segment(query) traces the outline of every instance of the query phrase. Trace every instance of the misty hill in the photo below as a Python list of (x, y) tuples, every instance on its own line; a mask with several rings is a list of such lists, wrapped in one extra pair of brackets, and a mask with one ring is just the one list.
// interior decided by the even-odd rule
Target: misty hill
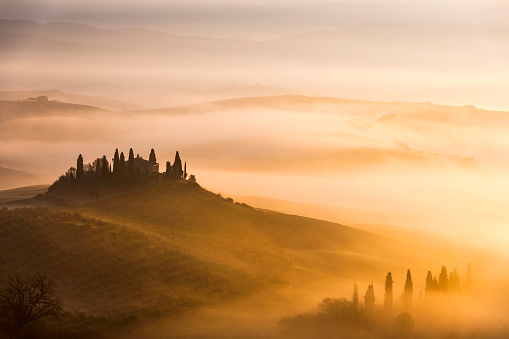
[(68, 116), (77, 116), (95, 114), (109, 114), (114, 112), (96, 107), (55, 101), (38, 101), (34, 102), (22, 101), (0, 101), (0, 120), (7, 120), (34, 117), (45, 117)]
[[(301, 91), (294, 89), (270, 86), (259, 84), (253, 85), (232, 85), (207, 87), (203, 88), (197, 87), (185, 87), (167, 86), (161, 85), (161, 88), (152, 88), (152, 93), (138, 98), (139, 101), (144, 103), (152, 108), (189, 105), (213, 101), (246, 97), (256, 97), (280, 95), (284, 95), (290, 93), (296, 94)], [(149, 88), (139, 88), (137, 94), (148, 92)]]
[[(338, 96), (341, 88), (359, 97), (365, 97), (370, 83), (376, 83), (385, 100), (401, 98), (420, 100), (444, 99), (443, 94), (430, 91), (430, 84), (443, 82), (444, 77), (449, 80), (444, 91), (454, 93), (454, 102), (477, 103), (471, 96), (457, 94), (463, 89), (469, 93), (482, 93), (480, 102), (501, 104), (500, 83), (496, 83), (486, 72), (507, 73), (509, 68), (503, 56), (509, 51), (508, 33), (505, 29), (455, 26), (418, 27), (406, 25), (394, 25), (381, 23), (341, 28), (335, 31), (311, 32), (265, 41), (221, 39), (180, 36), (141, 28), (106, 29), (70, 23), (41, 23), (30, 21), (0, 20), (0, 32), (1, 54), (9, 68), (6, 78), (16, 82), (19, 71), (32, 72), (30, 81), (62, 81), (91, 79), (95, 83), (114, 82), (128, 85), (137, 84), (141, 78), (150, 83), (167, 83), (169, 78), (174, 83), (187, 84), (192, 87), (205, 86), (219, 86), (219, 79), (249, 83), (275, 84), (274, 74), (289, 74), (286, 80), (277, 82), (278, 87), (310, 86)], [(426, 76), (427, 81), (421, 86), (408, 87), (405, 82), (396, 86), (386, 80), (392, 76), (405, 78)], [(466, 72), (478, 77), (478, 81), (467, 83), (458, 78), (458, 74)], [(422, 93), (431, 93), (433, 97), (424, 98)], [(40, 55), (37, 60), (27, 58), (32, 55)], [(494, 98), (492, 88), (498, 93)], [(87, 65), (86, 69), (75, 65)], [(356, 93), (352, 88), (360, 88)], [(147, 102), (142, 106), (152, 106)]]
[[(416, 289), (423, 288), (426, 270), (446, 263), (457, 266), (474, 257), (480, 282), (483, 276), (481, 263), (493, 258), (484, 254), (463, 248), (421, 243), (411, 243), (325, 221), (257, 209), (222, 197), (186, 181), (173, 181), (142, 187), (135, 191), (84, 203), (80, 202), (44, 208), (0, 209), (0, 275), (43, 273), (55, 281), (55, 287), (67, 311), (78, 311), (111, 317), (138, 318), (139, 328), (131, 327), (129, 331), (150, 329), (152, 317), (165, 316), (164, 322), (174, 318), (180, 333), (193, 323), (190, 319), (202, 319), (203, 313), (214, 309), (231, 323), (231, 313), (240, 308), (244, 314), (264, 310), (266, 319), (275, 324), (284, 312), (295, 312), (296, 300), (300, 309), (313, 305), (324, 297), (350, 290), (354, 278), (361, 284), (370, 280), (381, 286), (386, 271), (393, 271), (399, 285), (406, 269), (411, 268)], [(203, 334), (211, 330), (205, 325), (197, 332)]]
[(2, 190), (0, 192), (0, 204), (5, 202), (22, 200), (32, 198), (38, 194), (42, 194), (46, 192), (48, 188), (48, 185), (34, 185), (30, 186), (20, 187), (10, 189)]
[(42, 180), (35, 175), (20, 171), (2, 167), (0, 167), (0, 190), (2, 190), (34, 184), (40, 184)]
[(484, 110), (473, 106), (457, 106), (441, 105), (430, 102), (423, 103), (403, 102), (398, 101), (392, 102), (374, 101), (327, 97), (314, 97), (288, 94), (284, 95), (252, 97), (246, 97), (215, 101), (185, 106), (133, 111), (139, 113), (159, 113), (182, 114), (217, 112), (228, 110), (270, 109), (277, 110), (316, 112), (341, 113), (347, 110), (350, 115), (360, 118), (375, 119), (383, 123), (410, 123), (415, 122), (430, 123), (434, 122), (456, 124), (480, 124), (494, 125), (509, 123), (509, 112)]
[(76, 80), (62, 81), (54, 80), (34, 81), (29, 80), (15, 81), (9, 84), (14, 88), (26, 89), (35, 88), (57, 88), (61, 90), (38, 91), (20, 90), (0, 92), (0, 100), (16, 101), (20, 99), (26, 99), (28, 91), (33, 98), (42, 95), (59, 101), (90, 105), (112, 110), (133, 110), (145, 108), (154, 108), (187, 105), (211, 101), (245, 97), (277, 95), (283, 95), (288, 93), (301, 94), (301, 90), (289, 88), (247, 83), (246, 84), (216, 85), (171, 83), (173, 82), (153, 84), (133, 83), (120, 84), (108, 83), (93, 83)]
[[(0, 266), (1, 274), (43, 272), (55, 280), (67, 308), (97, 313), (112, 312), (130, 312), (145, 314), (171, 313), (273, 287), (284, 288), (290, 283), (299, 285), (303, 282), (292, 280), (299, 276), (331, 275), (348, 279), (359, 266), (378, 264), (382, 267), (371, 272), (357, 272), (357, 277), (380, 274), (388, 266), (402, 266), (394, 260), (401, 257), (399, 252), (406, 244), (366, 232), (328, 222), (273, 212), (256, 210), (246, 205), (236, 203), (185, 182), (167, 182), (149, 186), (132, 193), (73, 206), (67, 211), (59, 209), (1, 209), (0, 214), (2, 259)], [(338, 264), (328, 268), (319, 266), (312, 268), (312, 262), (323, 256), (336, 259)], [(414, 265), (409, 262), (402, 265)]]
[[(286, 46), (285, 51), (290, 55), (305, 48), (312, 48), (323, 62), (339, 64), (355, 60), (359, 63), (370, 64), (374, 62), (389, 65), (400, 64), (405, 67), (411, 67), (416, 64), (424, 68), (442, 67), (442, 65), (448, 65), (456, 68), (466, 66), (474, 66), (483, 60), (486, 54), (496, 55), (500, 52), (499, 48), (506, 51), (509, 47), (506, 39), (509, 35), (509, 31), (501, 28), (443, 25), (428, 27), (419, 27), (406, 24), (382, 23), (370, 23), (353, 27), (346, 27), (335, 30), (310, 32), (292, 35), (272, 40), (268, 43), (279, 46)], [(468, 53), (465, 59), (457, 59), (457, 53)], [(298, 54), (302, 58), (310, 59), (310, 53)], [(487, 45), (488, 40), (494, 45)], [(498, 67), (492, 64), (487, 67)]]
[(101, 97), (68, 93), (58, 90), (32, 90), (34, 91), (27, 90), (25, 91), (0, 91), (0, 100), (7, 101), (11, 101), (26, 100), (31, 97), (47, 96), (50, 101), (54, 100), (64, 102), (89, 106), (93, 106), (108, 110), (118, 111), (140, 109), (141, 107), (137, 105), (117, 100), (110, 99), (105, 97)]
[[(392, 66), (402, 64), (408, 66), (418, 63), (425, 67), (433, 67), (434, 61), (440, 61), (455, 68), (461, 65), (475, 66), (485, 54), (490, 52), (486, 39), (493, 41), (497, 54), (500, 48), (508, 49), (507, 40), (508, 32), (502, 29), (461, 26), (438, 26), (423, 28), (407, 25), (377, 23), (343, 28), (333, 31), (312, 32), (294, 35), (267, 41), (220, 39), (180, 36), (157, 31), (139, 28), (103, 29), (79, 24), (60, 22), (39, 23), (31, 21), (0, 20), (1, 37), (6, 47), (3, 52), (7, 53), (10, 46), (20, 48), (20, 41), (26, 41), (25, 48), (34, 48), (40, 52), (55, 54), (63, 51), (65, 46), (74, 47), (68, 51), (71, 55), (78, 52), (93, 51), (104, 54), (126, 51), (145, 54), (166, 54), (174, 60), (185, 61), (184, 56), (192, 56), (197, 61), (206, 61), (198, 55), (202, 53), (209, 55), (232, 55), (227, 61), (234, 62), (233, 56), (245, 58), (251, 56), (264, 60), (268, 57), (272, 58), (314, 63), (325, 62), (335, 64), (362, 64), (383, 63)], [(462, 53), (464, 58), (459, 63), (456, 57)], [(496, 62), (488, 67), (501, 66)], [(52, 50), (51, 46), (60, 48)]]

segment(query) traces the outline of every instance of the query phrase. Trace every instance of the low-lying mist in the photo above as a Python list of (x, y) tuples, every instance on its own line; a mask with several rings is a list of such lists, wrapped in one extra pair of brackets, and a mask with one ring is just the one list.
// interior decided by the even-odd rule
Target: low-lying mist
[[(467, 241), (493, 249), (505, 249), (506, 223), (509, 219), (506, 196), (509, 184), (506, 174), (508, 146), (505, 133), (509, 120), (505, 112), (488, 112), (469, 107), (456, 108), (427, 104), (345, 102), (329, 104), (306, 103), (306, 98), (288, 96), (276, 104), (254, 98), (247, 103), (234, 101), (163, 111), (112, 113), (49, 113), (43, 116), (29, 113), (2, 121), (0, 139), (2, 154), (0, 166), (25, 171), (43, 178), (43, 182), (50, 183), (74, 164), (78, 154), (83, 154), (86, 163), (116, 148), (127, 154), (130, 147), (145, 158), (153, 147), (162, 170), (166, 161), (172, 161), (173, 150), (178, 149), (188, 161), (188, 172), (196, 175), (201, 185), (225, 194), (268, 197), (303, 203), (359, 209), (382, 216), (385, 223), (445, 234), (459, 241)], [(334, 220), (347, 224), (353, 222), (346, 215), (344, 220)]]

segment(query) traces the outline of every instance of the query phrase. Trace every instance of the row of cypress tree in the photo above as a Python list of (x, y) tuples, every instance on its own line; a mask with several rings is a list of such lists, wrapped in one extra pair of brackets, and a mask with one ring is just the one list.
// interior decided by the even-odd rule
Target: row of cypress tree
[[(148, 162), (138, 156), (135, 159), (133, 150), (131, 147), (127, 161), (123, 153), (116, 149), (111, 164), (105, 155), (101, 158), (95, 159), (92, 163), (84, 164), (84, 160), (82, 154), (77, 157), (76, 167), (72, 167), (48, 188), (48, 193), (58, 193), (59, 196), (81, 198), (105, 196), (111, 194), (133, 187), (160, 180), (160, 174), (156, 167), (157, 161), (154, 149), (151, 149)], [(179, 180), (183, 178), (187, 178), (187, 163), (182, 169), (182, 162), (178, 151), (177, 150), (173, 166), (170, 162), (166, 162), (166, 170), (163, 176), (164, 180)], [(155, 166), (148, 171), (140, 171), (140, 166), (148, 166)], [(195, 182), (195, 178), (192, 174), (188, 180)], [(137, 164), (138, 159), (144, 160)]]
[[(128, 159), (126, 163), (124, 153), (116, 149), (112, 161), (113, 169), (109, 164), (105, 155), (99, 160), (94, 161), (93, 165), (89, 164), (87, 172), (101, 173), (102, 177), (106, 178), (111, 176), (113, 179), (117, 179), (125, 177), (132, 178), (136, 175), (134, 151), (130, 148)], [(185, 161), (183, 170), (182, 166), (182, 162), (178, 151), (177, 150), (173, 166), (169, 161), (166, 164), (165, 178), (170, 179), (174, 179), (187, 178), (187, 165)], [(85, 175), (85, 168), (82, 155), (80, 154), (77, 159), (77, 166), (75, 172), (75, 178), (78, 180), (82, 180)], [(154, 149), (152, 147), (148, 161), (155, 165), (157, 161)], [(151, 174), (158, 174), (158, 172), (150, 173)]]
[[(428, 271), (426, 279), (426, 285), (425, 289), (426, 293), (431, 293), (438, 292), (445, 293), (458, 292), (461, 290), (460, 285), (460, 280), (458, 272), (455, 267), (453, 271), (452, 270), (448, 278), (446, 266), (442, 266), (439, 278), (433, 277), (431, 271)], [(403, 300), (405, 309), (411, 308), (413, 296), (413, 283), (410, 269), (408, 269), (402, 298)], [(393, 284), (392, 273), (388, 272), (386, 276), (384, 300), (384, 307), (387, 309), (391, 309), (393, 304)], [(468, 263), (467, 267), (466, 284), (466, 289), (468, 292), (471, 288), (472, 282), (471, 263)]]

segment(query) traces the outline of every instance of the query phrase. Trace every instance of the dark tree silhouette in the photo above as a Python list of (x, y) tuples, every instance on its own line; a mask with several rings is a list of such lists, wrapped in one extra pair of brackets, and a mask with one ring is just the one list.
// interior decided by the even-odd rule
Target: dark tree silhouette
[(172, 167), (170, 161), (167, 161), (166, 163), (166, 167), (165, 176), (166, 180), (170, 180), (172, 177)]
[(183, 176), (185, 180), (187, 177), (187, 164), (185, 161), (184, 167), (184, 171)]
[(173, 176), (177, 179), (178, 179), (182, 178), (183, 174), (182, 166), (181, 161), (179, 154), (179, 153), (177, 150), (175, 157), (174, 163), (172, 167), (173, 172)]
[(189, 182), (194, 183), (196, 183), (196, 179), (195, 175), (191, 174), (189, 177)]
[(438, 284), (439, 290), (443, 293), (447, 293), (448, 289), (448, 279), (447, 270), (445, 266), (442, 266), (441, 271), (439, 277)]
[(353, 286), (352, 301), (352, 305), (357, 308), (359, 305), (358, 287), (357, 283), (355, 281)]
[(97, 158), (92, 165), (92, 167), (97, 175), (99, 175), (101, 174), (101, 170), (102, 166), (101, 167), (102, 161), (102, 159), (101, 158)]
[(130, 148), (128, 160), (128, 164), (127, 166), (128, 170), (128, 174), (131, 179), (133, 177), (135, 172), (134, 165), (134, 153), (132, 148)]
[(434, 279), (432, 275), (431, 271), (428, 271), (426, 278), (425, 293), (436, 291), (437, 287), (435, 283), (436, 282), (436, 278)]
[(439, 289), (439, 283), (436, 277), (437, 276), (433, 277), (433, 287), (435, 291), (438, 291)]
[(406, 309), (407, 309), (411, 308), (412, 304), (413, 290), (413, 284), (410, 269), (407, 270), (407, 275), (405, 284), (404, 289), (404, 304)]
[(72, 183), (76, 177), (76, 168), (72, 167), (66, 172), (66, 176)]
[(466, 281), (465, 286), (468, 293), (471, 290), (472, 286), (472, 276), (471, 267), (471, 263), (469, 262), (467, 266), (467, 270)]
[(125, 173), (126, 169), (126, 166), (125, 157), (123, 152), (121, 152), (119, 162), (119, 176), (123, 177)]
[(374, 292), (373, 283), (372, 283), (368, 285), (368, 288), (364, 297), (365, 301), (365, 309), (367, 312), (371, 312), (374, 310), (375, 298)]
[(393, 301), (393, 284), (392, 275), (390, 271), (386, 276), (385, 287), (384, 302), (384, 306), (386, 310), (390, 310), (392, 309)]
[(105, 155), (103, 155), (101, 163), (101, 176), (103, 181), (106, 182), (109, 180), (109, 173), (110, 175), (109, 165), (108, 161)]
[(80, 153), (77, 159), (76, 175), (76, 179), (78, 180), (82, 180), (84, 175), (84, 171), (83, 158), (81, 154)]
[(23, 329), (26, 325), (34, 322), (42, 318), (52, 316), (57, 317), (61, 315), (63, 311), (61, 300), (55, 295), (53, 282), (43, 275), (38, 274), (33, 277), (23, 278), (17, 275), (8, 277), (8, 282), (0, 291), (0, 317), (3, 321), (9, 338), (21, 338)]
[(156, 160), (156, 157), (154, 149), (152, 147), (149, 157), (149, 161), (154, 163), (158, 162)]
[(119, 155), (118, 148), (117, 148), (114, 155), (113, 162), (113, 173), (114, 177), (117, 177), (119, 174), (119, 164), (120, 160)]

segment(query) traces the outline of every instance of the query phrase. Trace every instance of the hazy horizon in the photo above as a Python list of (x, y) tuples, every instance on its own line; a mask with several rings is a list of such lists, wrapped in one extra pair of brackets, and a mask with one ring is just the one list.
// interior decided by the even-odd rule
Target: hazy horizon
[(252, 3), (222, 0), (188, 2), (180, 0), (165, 1), (155, 0), (146, 1), (142, 4), (136, 1), (78, 1), (47, 0), (39, 3), (27, 0), (12, 2), (4, 2), (0, 7), (4, 19), (22, 19), (40, 21), (66, 21), (94, 25), (105, 28), (138, 27), (153, 28), (176, 34), (226, 38), (257, 39), (270, 39), (287, 35), (319, 30), (328, 30), (347, 25), (356, 25), (377, 22), (391, 22), (421, 26), (448, 25), (480, 26), (509, 28), (509, 25), (502, 14), (509, 6), (506, 2), (498, 0), (483, 1), (479, 0), (461, 1), (454, 0), (442, 1), (405, 1), (399, 0), (383, 1), (379, 0), (363, 1), (321, 1), (297, 0), (259, 1)]
[[(509, 221), (509, 41), (508, 2), (499, 0), (436, 1), (376, 0), (288, 0), (244, 2), (230, 0), (168, 1), (106, 0), (0, 1), (0, 233), (0, 280), (25, 284), (31, 279), (7, 279), (14, 274), (29, 278), (37, 271), (52, 278), (66, 314), (43, 329), (29, 326), (13, 332), (3, 320), (9, 288), (0, 286), (0, 332), (8, 328), (10, 337), (22, 337), (23, 329), (42, 339), (64, 333), (69, 337), (184, 338), (288, 338), (297, 339), (342, 337), (359, 339), (414, 338), (506, 338), (509, 327), (508, 303)], [(46, 193), (41, 186), (19, 188), (36, 184), (51, 184)]]

